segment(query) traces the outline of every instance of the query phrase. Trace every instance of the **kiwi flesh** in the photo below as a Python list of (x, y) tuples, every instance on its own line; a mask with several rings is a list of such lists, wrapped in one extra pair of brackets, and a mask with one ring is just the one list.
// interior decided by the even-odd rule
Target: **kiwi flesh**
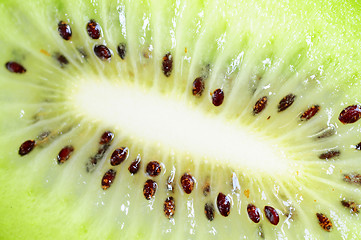
[(25, 1), (15, 0), (0, 2), (0, 18), (4, 30), (0, 32), (2, 67), (0, 71), (0, 133), (0, 194), (0, 239), (221, 239), (360, 239), (361, 166), (360, 161), (361, 138), (359, 85), (360, 59), (359, 7), (357, 3), (333, 1), (284, 2), (280, 1), (163, 1), (159, 0), (139, 1), (85, 1), (51, 0)]

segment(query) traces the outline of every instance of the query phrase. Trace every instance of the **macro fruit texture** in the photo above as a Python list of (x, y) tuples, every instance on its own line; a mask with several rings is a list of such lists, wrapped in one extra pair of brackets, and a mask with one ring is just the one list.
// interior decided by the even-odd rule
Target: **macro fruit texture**
[(12, 1), (0, 0), (0, 16), (2, 27), (0, 34), (0, 138), (0, 239), (351, 239), (361, 239), (359, 210), (361, 201), (361, 126), (360, 87), (361, 57), (358, 53), (361, 43), (359, 3), (349, 1), (313, 1), (159, 0), (138, 1), (128, 0), (62, 0)]

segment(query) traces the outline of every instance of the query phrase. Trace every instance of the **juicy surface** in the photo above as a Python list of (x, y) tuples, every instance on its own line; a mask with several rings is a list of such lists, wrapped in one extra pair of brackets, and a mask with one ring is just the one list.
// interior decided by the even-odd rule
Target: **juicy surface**
[[(1, 106), (0, 129), (0, 180), (2, 184), (0, 206), (0, 238), (91, 239), (226, 238), (261, 238), (360, 239), (360, 217), (341, 205), (342, 200), (357, 202), (361, 196), (359, 184), (350, 184), (343, 180), (344, 174), (361, 172), (360, 153), (354, 146), (361, 141), (361, 124), (344, 125), (338, 119), (339, 113), (347, 106), (359, 103), (360, 80), (359, 75), (361, 63), (357, 51), (360, 47), (358, 5), (349, 2), (311, 1), (290, 4), (279, 1), (133, 1), (18, 1), (0, 1), (0, 19), (6, 30), (0, 32), (1, 49), (0, 54), (4, 66), (9, 61), (19, 61), (27, 70), (22, 74), (11, 73), (5, 67), (0, 68), (0, 102)], [(183, 109), (176, 114), (189, 113), (200, 114), (209, 124), (205, 131), (213, 126), (220, 131), (229, 128), (235, 132), (231, 139), (237, 139), (238, 132), (256, 135), (251, 145), (239, 146), (239, 155), (247, 164), (236, 166), (234, 143), (227, 145), (225, 133), (214, 133), (214, 139), (198, 138), (196, 133), (189, 136), (190, 142), (182, 141), (184, 145), (172, 144), (160, 134), (160, 141), (144, 133), (144, 123), (137, 129), (126, 126), (135, 121), (124, 120), (131, 110), (118, 101), (121, 97), (113, 97), (114, 91), (127, 94), (136, 93), (127, 99), (150, 93), (148, 100), (166, 99), (164, 105), (156, 103), (155, 115), (162, 110), (168, 111), (167, 104), (174, 102)], [(264, 148), (275, 149), (275, 156), (285, 154), (287, 173), (281, 174), (276, 170), (265, 173), (249, 164), (258, 139), (263, 139), (257, 156), (265, 156)], [(110, 168), (109, 159), (114, 150), (124, 145), (130, 150), (128, 159), (115, 168), (117, 175), (111, 187), (104, 192), (100, 184), (104, 173)], [(145, 172), (146, 163), (153, 160), (160, 161), (162, 168), (160, 175), (154, 178), (158, 185), (157, 193), (149, 202), (145, 199), (142, 192), (144, 183), (149, 177)], [(205, 202), (215, 204), (219, 191), (231, 198), (231, 209), (228, 217), (221, 216), (217, 209), (213, 221), (208, 221), (204, 212)], [(102, 159), (90, 173), (85, 168), (90, 157), (96, 154), (100, 137), (105, 130), (113, 130), (115, 137)], [(24, 157), (18, 155), (18, 147), (27, 139), (36, 139), (40, 144), (39, 135), (49, 131), (50, 137)], [(179, 178), (187, 171), (197, 180), (193, 192), (185, 195)], [(99, 40), (90, 39), (85, 27), (92, 18), (101, 25), (102, 35)], [(94, 54), (93, 49), (96, 44), (105, 44), (112, 52), (111, 60), (103, 61)], [(164, 216), (163, 203), (170, 195), (175, 199), (176, 207), (174, 218), (169, 219)], [(60, 21), (66, 21), (72, 28), (71, 40), (67, 41), (60, 37), (56, 27)], [(273, 206), (281, 217), (277, 227), (268, 221), (263, 210), (265, 206)], [(62, 165), (57, 164), (57, 155), (62, 148), (71, 144), (75, 149), (70, 158)], [(247, 203), (252, 203), (261, 210), (261, 220), (259, 224), (252, 222), (247, 215)], [(199, 76), (204, 76), (205, 88), (201, 97), (192, 96), (192, 82)], [(168, 78), (162, 71), (162, 59), (169, 51), (172, 55), (173, 68)], [(296, 96), (294, 104), (282, 112), (277, 111), (280, 100), (291, 93)], [(225, 99), (220, 107), (213, 106), (210, 93), (220, 88), (224, 91)], [(332, 232), (322, 230), (316, 213), (323, 213), (333, 222)], [(316, 104), (322, 108), (311, 120), (301, 122), (300, 117), (307, 109)], [(142, 157), (142, 166), (138, 174), (131, 175), (127, 168), (138, 155)], [(253, 106), (263, 95), (268, 97), (267, 105), (261, 113), (253, 114)], [(219, 142), (222, 148), (231, 147), (223, 159), (221, 151), (207, 152)], [(319, 155), (338, 150), (341, 156), (330, 159), (320, 159)], [(116, 53), (119, 43), (125, 43), (127, 47), (124, 60)], [(166, 188), (168, 176), (174, 176), (174, 193)], [(87, 95), (94, 85), (105, 96)], [(55, 59), (60, 53), (70, 62), (65, 65)], [(204, 197), (203, 185), (210, 183), (211, 193)], [(201, 140), (200, 149), (192, 143)], [(178, 132), (185, 133), (190, 130), (180, 128)], [(199, 125), (203, 118), (196, 119)]]

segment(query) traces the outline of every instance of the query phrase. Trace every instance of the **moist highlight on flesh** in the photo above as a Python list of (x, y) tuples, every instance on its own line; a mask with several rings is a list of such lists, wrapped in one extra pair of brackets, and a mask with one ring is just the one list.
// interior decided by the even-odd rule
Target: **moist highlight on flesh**
[(0, 238), (9, 239), (222, 239), (357, 239), (361, 237), (359, 212), (360, 208), (361, 166), (360, 162), (361, 120), (359, 75), (361, 58), (356, 54), (361, 42), (359, 7), (352, 3), (346, 5), (333, 1), (296, 3), (248, 1), (172, 1), (152, 0), (147, 2), (129, 1), (109, 1), (75, 2), (67, 0), (35, 1), (25, 2), (15, 0), (0, 4), (0, 15), (4, 29), (0, 34), (2, 67), (0, 77), (0, 101), (2, 112), (0, 119), (0, 179), (3, 184), (0, 212)]

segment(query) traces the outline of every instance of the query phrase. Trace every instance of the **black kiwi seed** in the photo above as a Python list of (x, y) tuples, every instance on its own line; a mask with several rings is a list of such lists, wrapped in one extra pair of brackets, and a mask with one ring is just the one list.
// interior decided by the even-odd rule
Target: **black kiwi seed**
[(172, 218), (174, 216), (175, 212), (175, 201), (173, 197), (171, 197), (173, 196), (169, 197), (165, 200), (164, 205), (164, 213), (167, 218)]
[(302, 114), (300, 118), (302, 119), (300, 120), (308, 120), (315, 116), (318, 112), (320, 110), (320, 106), (318, 105), (314, 105), (311, 107)]
[(331, 232), (332, 227), (332, 223), (328, 217), (322, 213), (316, 213), (316, 215), (319, 221), (319, 225), (325, 230), (329, 232), (330, 230)]
[(28, 140), (21, 144), (21, 145), (18, 152), (20, 156), (22, 156), (26, 155), (32, 151), (35, 146), (35, 141), (33, 140)]
[(101, 30), (100, 26), (96, 21), (92, 20), (90, 20), (87, 25), (86, 30), (87, 28), (87, 32), (90, 38), (91, 37), (93, 39), (99, 39), (101, 34)]
[(111, 54), (112, 56), (110, 49), (104, 45), (96, 45), (94, 48), (94, 52), (98, 58), (104, 61), (106, 60), (110, 60), (111, 58)]
[(217, 206), (219, 211), (222, 216), (227, 217), (230, 213), (231, 203), (229, 197), (223, 194), (224, 193), (219, 193), (217, 197)]
[(340, 155), (340, 151), (336, 150), (330, 150), (332, 151), (328, 151), (319, 155), (319, 158), (325, 160), (330, 159), (336, 157)]
[(128, 168), (128, 171), (132, 174), (136, 174), (139, 170), (141, 162), (141, 160), (140, 156), (136, 156), (138, 157), (132, 162)]
[(110, 159), (110, 163), (112, 166), (116, 166), (120, 164), (125, 160), (126, 160), (128, 156), (128, 152), (129, 152), (127, 147), (121, 147), (117, 149), (112, 153), (112, 155)]
[(194, 179), (190, 174), (186, 173), (181, 177), (181, 185), (183, 189), (186, 194), (190, 194), (193, 190), (194, 186)]
[(159, 175), (161, 171), (161, 164), (160, 166), (159, 162), (156, 161), (152, 161), (147, 164), (146, 171), (149, 176), (154, 177)]
[(279, 216), (277, 212), (273, 207), (269, 206), (265, 206), (264, 209), (265, 215), (267, 219), (268, 219), (271, 224), (276, 225), (279, 223)]
[(26, 72), (26, 69), (20, 64), (16, 62), (12, 61), (5, 63), (5, 68), (6, 66), (7, 70), (13, 73), (17, 73), (21, 74)]
[(199, 77), (195, 79), (193, 83), (192, 94), (195, 96), (201, 96), (204, 89), (204, 82), (202, 77)]
[(222, 89), (217, 89), (213, 92), (212, 97), (212, 102), (214, 106), (219, 106), (223, 103), (224, 99), (224, 93)]
[(155, 195), (157, 188), (157, 183), (154, 181), (150, 179), (148, 179), (145, 183), (143, 189), (143, 194), (146, 199), (149, 200)]
[(113, 140), (114, 136), (114, 134), (112, 132), (108, 131), (107, 131), (103, 133), (100, 140), (99, 144), (103, 145), (109, 143)]
[(165, 55), (164, 55), (162, 63), (162, 70), (165, 76), (168, 77), (170, 76), (172, 71), (173, 65), (173, 56), (169, 52)]
[(104, 190), (108, 189), (112, 184), (113, 183), (116, 176), (116, 171), (112, 169), (109, 169), (104, 175), (101, 181), (101, 185)]
[(267, 104), (268, 99), (267, 96), (264, 96), (262, 97), (256, 102), (254, 107), (253, 110), (253, 114), (258, 114), (264, 110)]
[(353, 123), (357, 121), (361, 118), (361, 109), (360, 105), (351, 105), (342, 110), (339, 116), (338, 120), (344, 124), (348, 124)]
[(214, 217), (214, 207), (213, 203), (206, 203), (204, 209), (205, 214), (207, 218), (209, 221), (213, 221)]
[(260, 214), (259, 210), (256, 206), (252, 204), (248, 204), (247, 208), (247, 212), (250, 219), (255, 223), (259, 223), (260, 221)]
[(60, 21), (58, 24), (58, 31), (60, 36), (65, 40), (70, 40), (72, 35), (72, 31), (70, 25), (63, 21)]
[(73, 151), (74, 151), (74, 147), (70, 145), (69, 146), (65, 146), (65, 147), (61, 149), (57, 157), (58, 163), (58, 164), (62, 164), (67, 161), (70, 157)]
[(288, 108), (294, 103), (296, 96), (292, 94), (288, 94), (288, 95), (281, 99), (278, 106), (278, 112), (281, 112), (287, 109)]
[(126, 45), (122, 43), (120, 44), (119, 44), (117, 48), (117, 52), (121, 59), (124, 60), (126, 55)]

